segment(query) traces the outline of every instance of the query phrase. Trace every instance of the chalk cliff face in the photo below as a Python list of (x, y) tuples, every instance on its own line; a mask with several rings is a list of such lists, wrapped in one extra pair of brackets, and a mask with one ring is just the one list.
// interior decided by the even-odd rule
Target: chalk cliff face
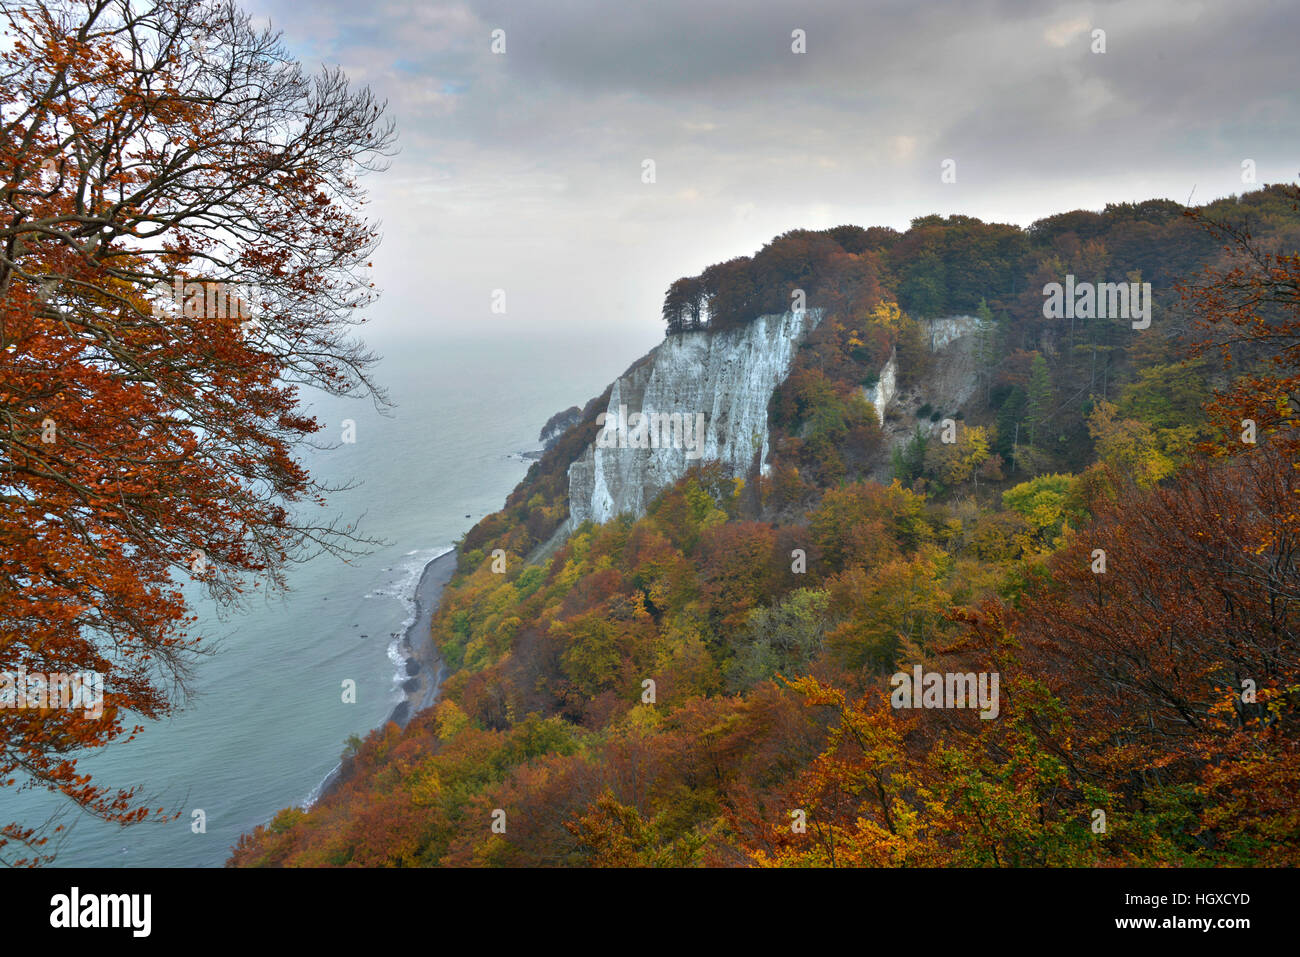
[[(974, 397), (977, 385), (976, 343), (981, 321), (975, 317), (965, 315), (920, 321), (935, 358), (924, 380), (904, 389), (897, 386), (897, 355), (892, 355), (883, 367), (873, 388), (862, 391), (875, 408), (884, 432), (886, 453), (909, 442), (918, 427), (925, 433), (934, 433), (942, 427), (942, 419), (959, 411)], [(884, 484), (891, 480), (890, 455), (883, 454), (870, 476)], [(925, 406), (925, 416), (916, 416)], [(932, 412), (940, 413), (936, 420)]]
[(977, 332), (980, 326), (980, 321), (977, 317), (969, 315), (960, 315), (930, 320), (926, 322), (930, 340), (930, 347), (932, 351), (938, 351), (944, 349), (948, 344)]
[[(642, 516), (649, 502), (694, 465), (716, 460), (734, 475), (743, 476), (757, 463), (765, 470), (769, 439), (766, 410), (773, 391), (787, 376), (799, 342), (821, 319), (821, 309), (763, 316), (741, 328), (719, 332), (695, 331), (670, 336), (613, 384), (604, 422), (606, 432), (569, 466), (570, 530), (589, 519), (601, 524), (624, 512)], [(685, 429), (672, 433), (667, 424), (677, 414)], [(693, 430), (702, 413), (702, 436)]]
[(920, 321), (936, 360), (925, 382), (913, 387), (907, 395), (900, 394), (897, 384), (897, 353), (892, 353), (880, 372), (873, 388), (863, 390), (864, 396), (872, 403), (883, 427), (889, 407), (902, 405), (909, 414), (924, 401), (938, 409), (951, 412), (960, 409), (974, 395), (976, 380), (974, 338), (980, 327), (980, 320), (973, 316), (964, 315)]
[(884, 425), (886, 408), (893, 399), (897, 391), (897, 356), (896, 351), (891, 351), (891, 355), (879, 374), (876, 384), (873, 388), (867, 391), (867, 397), (875, 409), (880, 425)]

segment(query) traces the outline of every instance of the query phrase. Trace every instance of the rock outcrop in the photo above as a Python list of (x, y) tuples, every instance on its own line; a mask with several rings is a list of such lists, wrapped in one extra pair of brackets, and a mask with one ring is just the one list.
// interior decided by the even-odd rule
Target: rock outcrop
[(603, 423), (605, 431), (569, 468), (569, 529), (589, 520), (602, 523), (624, 512), (642, 516), (649, 502), (698, 463), (719, 461), (732, 475), (743, 476), (756, 466), (765, 470), (769, 447), (767, 408), (773, 392), (788, 374), (800, 340), (821, 321), (821, 309), (763, 316), (739, 328), (716, 332), (694, 331), (671, 335), (614, 383)]
[(865, 397), (875, 406), (884, 431), (886, 451), (872, 473), (872, 478), (887, 483), (890, 478), (890, 450), (909, 442), (918, 426), (926, 434), (939, 430), (941, 419), (960, 411), (974, 397), (978, 382), (975, 346), (981, 320), (973, 316), (956, 316), (921, 321), (935, 358), (923, 381), (904, 389), (897, 388), (897, 361), (895, 355), (885, 364), (874, 387), (863, 391)]
[(880, 424), (884, 426), (886, 409), (893, 400), (897, 391), (897, 355), (896, 350), (891, 350), (891, 354), (885, 365), (881, 370), (874, 388), (864, 390), (867, 398), (871, 403), (876, 411)]

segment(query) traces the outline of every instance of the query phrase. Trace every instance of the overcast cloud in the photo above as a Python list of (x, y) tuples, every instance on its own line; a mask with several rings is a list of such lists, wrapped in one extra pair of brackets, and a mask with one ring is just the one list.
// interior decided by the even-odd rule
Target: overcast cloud
[[(918, 215), (959, 213), (1023, 225), (1051, 213), (1158, 196), (1198, 202), (1241, 191), (1241, 160), (1255, 159), (1259, 183), (1296, 180), (1300, 165), (1295, 36), (1300, 35), (1300, 5), (1288, 2), (1029, 3), (1018, 0), (800, 3), (685, 0), (645, 3), (574, 0), (448, 2), (246, 0), (251, 13), (271, 20), (305, 64), (337, 64), (389, 102), (403, 149), (388, 172), (369, 179), (386, 238), (375, 265), (385, 298), (377, 310), (376, 334), (410, 336), (443, 323), (576, 324), (627, 339), (629, 360), (661, 336), (657, 312), (667, 283), (713, 262), (751, 252), (785, 229), (850, 223), (904, 227)], [(491, 291), (506, 289), (507, 319), (489, 313)], [(943, 160), (956, 160), (956, 183), (939, 181)], [(505, 30), (506, 54), (490, 52), (494, 29)], [(657, 183), (641, 183), (644, 159), (655, 160)], [(807, 53), (791, 52), (794, 29), (806, 31)], [(1105, 30), (1106, 53), (1092, 53), (1093, 29)]]

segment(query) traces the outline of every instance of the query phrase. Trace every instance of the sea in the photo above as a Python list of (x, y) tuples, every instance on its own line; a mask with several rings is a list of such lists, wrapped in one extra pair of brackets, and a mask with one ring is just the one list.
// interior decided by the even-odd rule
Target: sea
[[(289, 568), (286, 593), (251, 595), (241, 609), (218, 609), (196, 591), (188, 591), (200, 621), (192, 630), (212, 651), (195, 662), (193, 693), (170, 719), (150, 722), (132, 742), (117, 742), (81, 758), (78, 767), (106, 785), (142, 785), (150, 806), (182, 812), (168, 823), (111, 824), (69, 807), (67, 800), (37, 790), (0, 789), (0, 818), (29, 824), (61, 811), (69, 830), (58, 842), (54, 867), (222, 866), (240, 835), (268, 822), (280, 808), (308, 804), (339, 759), (349, 735), (364, 735), (382, 723), (400, 699), (398, 642), (414, 614), (413, 592), (423, 569), (485, 515), (498, 509), (531, 464), (519, 453), (539, 449), (538, 430), (554, 412), (586, 403), (654, 343), (645, 337), (593, 336), (581, 330), (514, 330), (508, 335), (448, 327), (446, 332), (392, 337), (371, 344), (383, 357), (373, 371), (395, 405), (383, 415), (368, 401), (305, 393), (301, 403), (325, 425), (319, 439), (337, 444), (333, 449), (304, 449), (301, 457), (321, 482), (356, 487), (332, 493), (318, 515), (358, 522), (358, 533), (384, 541), (366, 555), (344, 561), (326, 554)], [(344, 681), (355, 681), (355, 703), (344, 702)], [(342, 442), (349, 419), (355, 441)]]

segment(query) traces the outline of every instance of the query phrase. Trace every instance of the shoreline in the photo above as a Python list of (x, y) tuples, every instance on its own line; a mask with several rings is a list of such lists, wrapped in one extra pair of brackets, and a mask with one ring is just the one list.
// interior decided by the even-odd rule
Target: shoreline
[[(436, 703), (445, 675), (445, 665), (433, 642), (431, 631), (433, 615), (437, 608), (442, 591), (456, 570), (459, 552), (453, 548), (428, 562), (422, 572), (414, 592), (415, 614), (400, 642), (400, 648), (407, 677), (401, 686), (404, 696), (378, 727), (384, 727), (390, 721), (404, 728), (412, 716)], [(333, 791), (341, 780), (342, 763), (334, 767), (304, 803), (304, 807), (309, 809)]]
[(416, 586), (414, 597), (416, 608), (415, 615), (401, 642), (407, 678), (401, 686), (406, 697), (394, 707), (385, 723), (394, 721), (404, 728), (413, 715), (431, 706), (436, 702), (445, 674), (445, 665), (432, 640), (431, 628), (433, 614), (437, 609), (442, 591), (457, 568), (458, 552), (453, 548), (444, 554), (433, 558), (425, 567)]

